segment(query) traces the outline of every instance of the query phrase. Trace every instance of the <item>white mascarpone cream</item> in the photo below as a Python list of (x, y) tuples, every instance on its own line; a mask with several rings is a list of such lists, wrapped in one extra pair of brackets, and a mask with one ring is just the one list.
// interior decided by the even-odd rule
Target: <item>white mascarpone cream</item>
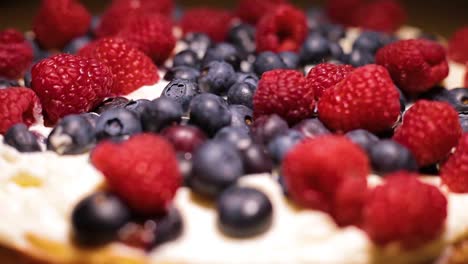
[[(448, 216), (444, 233), (439, 239), (415, 251), (403, 252), (391, 247), (384, 249), (377, 249), (363, 231), (355, 227), (339, 228), (327, 214), (318, 211), (298, 209), (285, 198), (277, 181), (269, 174), (244, 176), (240, 181), (240, 185), (255, 187), (262, 191), (271, 199), (274, 210), (272, 227), (264, 234), (249, 239), (235, 239), (224, 236), (218, 229), (216, 223), (216, 211), (211, 203), (203, 201), (184, 187), (177, 192), (175, 203), (182, 215), (184, 223), (184, 231), (177, 240), (162, 245), (149, 253), (148, 262), (161, 263), (321, 263), (401, 263), (418, 261), (437, 257), (444, 246), (468, 235), (468, 211), (464, 209), (468, 201), (468, 195), (449, 193), (445, 188), (441, 187), (448, 197)], [(32, 153), (20, 153), (6, 145), (0, 143), (0, 243), (10, 248), (28, 248), (28, 241), (25, 234), (31, 234), (64, 244), (70, 244), (71, 211), (78, 201), (101, 186), (104, 182), (102, 175), (90, 164), (88, 155), (68, 156), (60, 156), (52, 152)], [(167, 82), (162, 80), (155, 85), (143, 87), (128, 95), (128, 99), (153, 99), (159, 97)], [(449, 88), (461, 87), (462, 82), (461, 73), (465, 71), (462, 65), (450, 63), (450, 75), (445, 82)], [(345, 51), (349, 51), (352, 43), (358, 34), (358, 30), (350, 30), (346, 39), (341, 42)], [(408, 38), (415, 35), (419, 30), (412, 28), (404, 28), (398, 35)], [(40, 124), (31, 128), (46, 136), (51, 130)], [(370, 185), (380, 184), (380, 179), (376, 176), (369, 176)], [(439, 177), (423, 179), (440, 187)]]

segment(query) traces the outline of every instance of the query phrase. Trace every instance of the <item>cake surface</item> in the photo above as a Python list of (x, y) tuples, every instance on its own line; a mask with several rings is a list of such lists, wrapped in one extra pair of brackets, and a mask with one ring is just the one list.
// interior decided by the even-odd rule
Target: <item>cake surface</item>
[[(451, 192), (441, 181), (440, 177), (431, 175), (421, 175), (420, 180), (440, 189), (447, 199), (447, 216), (442, 234), (438, 238), (415, 249), (406, 250), (394, 243), (381, 248), (373, 242), (363, 230), (355, 226), (339, 227), (330, 215), (321, 211), (302, 208), (286, 197), (278, 181), (279, 171), (244, 176), (237, 181), (239, 186), (252, 187), (267, 195), (273, 206), (272, 224), (267, 231), (255, 236), (241, 239), (227, 236), (218, 228), (216, 206), (213, 201), (197, 194), (187, 187), (179, 187), (173, 203), (182, 216), (184, 227), (179, 237), (147, 251), (116, 241), (101, 247), (81, 247), (72, 240), (73, 228), (70, 219), (76, 204), (89, 195), (106, 187), (106, 180), (102, 173), (91, 164), (89, 153), (74, 155), (62, 155), (49, 151), (22, 153), (5, 144), (0, 144), (0, 204), (2, 219), (0, 223), (0, 245), (25, 257), (49, 263), (257, 263), (430, 263), (438, 259), (440, 263), (463, 263), (463, 256), (450, 255), (449, 251), (454, 244), (457, 252), (466, 252), (465, 242), (468, 237), (468, 213), (464, 208), (468, 201), (468, 194), (458, 194)], [(152, 100), (160, 97), (162, 92), (169, 82), (163, 79), (165, 71), (159, 70), (160, 80), (153, 85), (144, 86), (123, 97), (133, 100), (144, 99)], [(442, 82), (447, 89), (463, 87), (464, 65), (449, 60), (449, 75)], [(346, 54), (351, 52), (353, 43), (362, 31), (351, 27), (339, 42)], [(395, 33), (401, 39), (415, 38), (422, 32), (418, 29), (405, 26)], [(52, 129), (39, 121), (29, 129), (47, 137)], [(372, 187), (382, 184), (383, 178), (371, 173), (367, 178), (368, 185)], [(186, 49), (186, 43), (178, 40), (173, 55)], [(306, 73), (315, 65), (307, 65)], [(165, 65), (171, 65), (171, 57)]]

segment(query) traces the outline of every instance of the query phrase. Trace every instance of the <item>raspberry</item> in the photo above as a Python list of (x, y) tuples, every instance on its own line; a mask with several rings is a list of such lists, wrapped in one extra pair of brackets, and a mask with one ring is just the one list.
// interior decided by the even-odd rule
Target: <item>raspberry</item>
[(404, 114), (401, 126), (397, 128), (393, 139), (410, 149), (421, 167), (433, 164), (443, 160), (450, 152), (453, 147), (455, 147), (462, 133), (462, 129), (458, 118), (458, 114), (453, 107), (447, 103), (423, 100), (419, 100)]
[(14, 29), (7, 29), (0, 32), (0, 77), (5, 77), (11, 79), (17, 79), (23, 76), (25, 71), (29, 67), (32, 62), (33, 58), (33, 50), (30, 44), (26, 41), (24, 37), (21, 33)]
[(363, 3), (366, 0), (327, 0), (326, 11), (331, 20), (334, 22), (348, 26), (353, 26), (353, 15)]
[(468, 133), (465, 133), (461, 138), (459, 142), (456, 150), (454, 154), (450, 156), (448, 160), (442, 165), (440, 170), (443, 183), (448, 186), (451, 191), (461, 193), (468, 193)]
[(276, 114), (282, 117), (291, 124), (296, 123), (304, 119), (312, 116), (315, 104), (314, 96), (314, 92), (312, 87), (302, 73), (294, 70), (273, 70), (263, 74), (258, 84), (258, 87), (254, 95), (253, 101), (254, 109), (254, 115), (256, 118), (264, 115)]
[(23, 123), (28, 126), (36, 122), (36, 117), (40, 115), (41, 111), (41, 107), (39, 103), (39, 100), (36, 95), (31, 89), (16, 87), (11, 87), (13, 88), (0, 89), (0, 134), (3, 134), (12, 126), (19, 123)]
[(448, 55), (450, 59), (463, 64), (468, 63), (468, 25), (457, 30), (450, 39), (448, 45)]
[(284, 4), (277, 6), (264, 16), (262, 17), (257, 26), (256, 37), (257, 52), (266, 51), (280, 52), (283, 51), (298, 51), (306, 38), (307, 30), (307, 22), (304, 13), (300, 10), (290, 5)]
[(468, 88), (468, 65), (467, 63), (465, 77), (464, 83), (464, 86)]
[(48, 124), (55, 124), (57, 120), (69, 114), (75, 114), (89, 111), (95, 107), (105, 98), (110, 95), (112, 84), (112, 73), (109, 68), (97, 60), (66, 54), (59, 54), (52, 57), (45, 59), (33, 66), (32, 71), (32, 88), (36, 93), (41, 101), (44, 112), (45, 120)]
[(382, 185), (377, 187), (372, 191), (364, 209), (364, 223), (363, 228), (372, 240), (379, 245), (385, 245), (392, 242), (399, 242), (405, 248), (414, 248), (434, 239), (440, 235), (444, 227), (444, 223), (447, 215), (447, 200), (437, 187), (420, 182), (417, 178), (420, 175), (401, 172), (387, 176), (386, 182)]
[(56, 48), (61, 49), (74, 38), (85, 34), (89, 27), (91, 20), (91, 16), (84, 6), (74, 0), (43, 0), (40, 8), (33, 22), (33, 30), (36, 35), (37, 40), (44, 48)]
[[(305, 140), (294, 147), (286, 156), (283, 162), (282, 171), (292, 199), (300, 205), (308, 208), (322, 210), (328, 212), (332, 211), (334, 199), (337, 197), (337, 209), (342, 205), (346, 205), (347, 196), (349, 199), (349, 204), (357, 204), (353, 201), (352, 193), (350, 196), (349, 188), (355, 187), (360, 190), (359, 182), (349, 182), (341, 187), (347, 178), (360, 178), (365, 179), (370, 171), (369, 162), (365, 153), (356, 145), (343, 136), (330, 135)], [(347, 213), (343, 212), (343, 220), (346, 220)]]
[(368, 194), (367, 179), (364, 177), (354, 177), (352, 178), (345, 178), (342, 183), (338, 187), (333, 200), (332, 215), (336, 223), (340, 226), (354, 225), (358, 225), (362, 224), (363, 208)]
[(118, 33), (123, 27), (127, 25), (128, 21), (135, 17), (143, 15), (162, 14), (171, 14), (173, 9), (173, 0), (114, 0), (110, 6), (102, 16), (101, 22), (95, 32), (97, 36), (101, 37), (112, 36)]
[(123, 95), (128, 94), (144, 85), (151, 85), (155, 83), (159, 80), (159, 76), (157, 72), (157, 68), (149, 57), (148, 57), (142, 52), (132, 47), (124, 40), (117, 38), (103, 38), (82, 49), (79, 53), (80, 55), (97, 59), (109, 67), (112, 72), (113, 80), (112, 91), (113, 95)]
[(120, 144), (108, 141), (98, 145), (91, 154), (91, 160), (94, 166), (103, 173), (111, 190), (121, 197), (132, 209), (141, 214), (155, 214), (164, 212), (168, 207), (173, 199), (182, 179), (179, 170), (175, 152), (171, 145), (162, 137), (150, 134), (139, 134)]
[(391, 128), (397, 122), (400, 112), (400, 108), (399, 93), (392, 81), (386, 69), (377, 65), (368, 65), (356, 69), (332, 88), (325, 91), (319, 101), (318, 106), (319, 118), (327, 127), (336, 131), (347, 132), (356, 129), (365, 129), (375, 133), (385, 131)]
[(173, 25), (169, 18), (161, 15), (148, 15), (146, 16), (139, 16), (132, 19), (127, 24), (118, 34), (118, 36), (124, 39), (153, 59), (158, 64), (162, 64), (171, 54), (175, 46), (176, 42), (172, 32)]
[(186, 33), (193, 32), (199, 32), (207, 34), (211, 38), (215, 41), (219, 42), (224, 41), (230, 28), (231, 22), (233, 18), (232, 14), (227, 11), (222, 9), (201, 7), (202, 8), (194, 8), (187, 11), (185, 13), (181, 20), (180, 25), (185, 35)]
[(263, 16), (276, 6), (288, 2), (285, 0), (240, 0), (238, 3), (236, 12), (237, 16), (241, 18), (245, 22), (255, 25), (261, 18)]
[(368, 3), (361, 6), (353, 13), (353, 25), (359, 27), (366, 29), (387, 32), (391, 33), (395, 31), (405, 23), (407, 16), (405, 9), (395, 0), (379, 0), (372, 2)]
[(308, 74), (307, 77), (308, 80), (311, 84), (314, 90), (315, 98), (318, 99), (320, 98), (325, 90), (331, 88), (347, 76), (351, 72), (355, 69), (350, 65), (338, 65), (330, 63), (321, 63), (313, 68)]
[(449, 69), (444, 48), (439, 44), (432, 41), (420, 39), (402, 40), (388, 45), (382, 48), (377, 52), (376, 59), (377, 64), (383, 65), (389, 72), (397, 86), (407, 93), (412, 94), (416, 94), (424, 92), (440, 82), (447, 77)]

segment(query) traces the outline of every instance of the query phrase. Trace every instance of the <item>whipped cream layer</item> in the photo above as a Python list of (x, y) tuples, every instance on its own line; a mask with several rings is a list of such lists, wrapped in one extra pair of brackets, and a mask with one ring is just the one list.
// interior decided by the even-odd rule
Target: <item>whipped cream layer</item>
[[(401, 251), (392, 246), (384, 249), (376, 248), (363, 231), (355, 227), (339, 228), (328, 215), (319, 211), (299, 209), (289, 202), (282, 193), (280, 186), (271, 174), (267, 174), (244, 176), (238, 184), (256, 188), (264, 192), (272, 201), (274, 213), (272, 226), (265, 234), (245, 239), (235, 239), (224, 236), (217, 227), (217, 217), (213, 202), (205, 201), (184, 187), (179, 189), (174, 202), (181, 212), (184, 223), (184, 231), (177, 240), (164, 244), (149, 253), (148, 262), (153, 263), (337, 263), (396, 263), (411, 262), (434, 258), (440, 255), (443, 246), (468, 236), (468, 211), (464, 209), (468, 201), (468, 195), (451, 193), (442, 187), (438, 176), (422, 179), (439, 187), (448, 197), (448, 216), (444, 232), (439, 239), (417, 250), (406, 252)], [(27, 249), (30, 245), (25, 234), (31, 234), (61, 243), (70, 245), (71, 212), (78, 201), (101, 187), (104, 183), (103, 175), (90, 164), (88, 155), (61, 156), (49, 151), (38, 153), (20, 153), (8, 146), (0, 143), (0, 218), (0, 243), (11, 248)], [(168, 82), (162, 80), (155, 85), (145, 86), (125, 97), (131, 99), (153, 99), (159, 97)], [(444, 81), (448, 88), (461, 87), (465, 66), (450, 62), (450, 76)], [(350, 51), (353, 41), (359, 35), (359, 30), (351, 29), (341, 44), (345, 51)], [(418, 34), (419, 30), (405, 27), (397, 33), (400, 37), (409, 38)], [(47, 136), (51, 129), (37, 123), (31, 128)], [(369, 178), (370, 186), (380, 184), (381, 179), (372, 174)], [(183, 49), (183, 44), (179, 42), (176, 51)]]

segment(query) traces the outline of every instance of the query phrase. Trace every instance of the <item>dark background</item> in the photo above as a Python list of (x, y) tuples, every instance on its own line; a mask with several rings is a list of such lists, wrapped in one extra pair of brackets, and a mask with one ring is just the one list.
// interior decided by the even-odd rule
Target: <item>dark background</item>
[[(407, 8), (409, 15), (409, 19), (408, 24), (423, 28), (430, 33), (438, 33), (447, 36), (451, 34), (457, 28), (463, 25), (468, 25), (468, 0), (401, 0), (401, 3)], [(0, 29), (8, 27), (15, 27), (24, 31), (29, 29), (34, 15), (41, 0), (18, 0), (14, 1), (8, 0), (0, 0)], [(230, 8), (234, 6), (236, 1), (214, 0), (202, 0), (198, 1), (190, 0), (180, 0), (176, 2), (182, 6), (195, 6), (206, 5)], [(111, 0), (81, 0), (93, 13), (97, 14), (103, 11), (105, 7)], [(296, 4), (305, 7), (315, 5), (321, 5), (326, 1), (322, 0), (311, 0), (307, 1), (291, 1)]]

